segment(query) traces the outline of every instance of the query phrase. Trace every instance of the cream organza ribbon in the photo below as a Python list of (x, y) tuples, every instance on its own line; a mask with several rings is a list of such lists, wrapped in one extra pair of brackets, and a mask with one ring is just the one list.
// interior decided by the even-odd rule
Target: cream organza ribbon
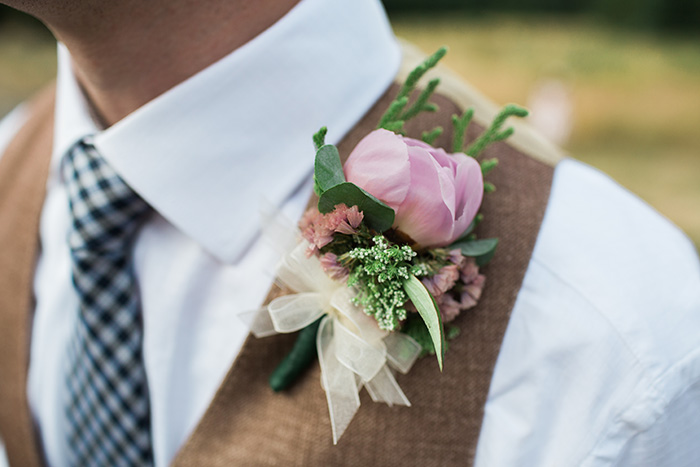
[(390, 405), (411, 406), (409, 401), (395, 379), (392, 370), (407, 373), (421, 352), (421, 348), (411, 337), (399, 332), (389, 332), (379, 329), (375, 320), (351, 302), (355, 291), (343, 282), (331, 280), (324, 272), (318, 258), (305, 256), (308, 243), (302, 242), (283, 258), (277, 268), (277, 277), (280, 283), (296, 293), (276, 298), (267, 307), (249, 313), (247, 318), (252, 332), (256, 337), (263, 337), (279, 333), (288, 333), (298, 331), (322, 317), (317, 336), (316, 342), (321, 372), (321, 384), (325, 391), (329, 409), (334, 444), (336, 444), (360, 406), (359, 391), (364, 386), (374, 402), (383, 402)]

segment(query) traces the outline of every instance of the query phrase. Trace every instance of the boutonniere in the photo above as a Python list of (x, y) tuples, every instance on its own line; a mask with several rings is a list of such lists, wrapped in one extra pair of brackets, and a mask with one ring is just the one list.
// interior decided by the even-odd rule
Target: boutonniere
[(408, 373), (418, 357), (434, 354), (441, 372), (449, 340), (457, 336), (459, 329), (451, 323), (460, 313), (477, 305), (486, 279), (479, 269), (493, 257), (498, 242), (496, 238), (478, 239), (475, 230), (483, 216), (479, 212), (483, 196), (496, 188), (483, 178), (497, 165), (497, 160), (478, 157), (489, 144), (506, 139), (514, 129), (501, 129), (507, 117), (528, 115), (526, 110), (514, 105), (506, 105), (480, 137), (467, 144), (464, 138), (474, 110), (453, 116), (454, 136), (451, 152), (431, 145), (442, 132), (440, 127), (424, 132), (421, 141), (404, 136), (404, 123), (424, 111), (437, 110), (429, 101), (440, 80), (432, 79), (417, 96), (413, 93), (421, 77), (446, 54), (443, 47), (412, 71), (374, 131), (365, 136), (351, 152), (343, 166), (337, 147), (325, 143), (325, 127), (312, 137), (316, 148), (314, 187), (319, 203), (304, 214), (299, 224), (300, 243), (281, 260), (276, 272), (279, 282), (294, 293), (272, 300), (256, 318), (252, 330), (256, 336), (301, 331), (293, 349), (269, 379), (275, 392), (287, 388), (317, 355), (330, 413), (334, 445), (338, 440), (360, 406), (359, 391), (364, 387), (375, 402), (407, 406), (411, 404), (394, 378), (395, 372)]

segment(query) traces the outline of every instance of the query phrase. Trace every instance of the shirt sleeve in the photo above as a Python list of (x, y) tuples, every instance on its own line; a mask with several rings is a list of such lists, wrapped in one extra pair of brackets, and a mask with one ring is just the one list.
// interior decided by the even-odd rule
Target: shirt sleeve
[(518, 465), (599, 467), (606, 466), (674, 466), (700, 465), (700, 324), (700, 264), (695, 247), (679, 229), (602, 173), (570, 159), (557, 167), (547, 210), (529, 266), (510, 319), (492, 379), (476, 456), (476, 465), (489, 467)]
[(617, 462), (613, 464), (617, 467), (641, 467), (650, 466), (692, 467), (700, 465), (700, 443), (698, 439), (700, 432), (700, 380), (697, 380), (671, 400), (650, 428), (640, 432), (629, 440)]

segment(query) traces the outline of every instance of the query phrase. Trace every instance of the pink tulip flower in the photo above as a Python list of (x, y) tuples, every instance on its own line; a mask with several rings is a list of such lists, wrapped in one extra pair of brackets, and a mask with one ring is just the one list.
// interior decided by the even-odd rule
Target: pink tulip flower
[(398, 135), (386, 130), (380, 129), (369, 134), (359, 142), (348, 158), (344, 168), (346, 179), (362, 188), (394, 209), (396, 213), (394, 227), (410, 237), (421, 247), (438, 247), (448, 245), (461, 236), (477, 214), (483, 197), (483, 178), (479, 163), (473, 158), (461, 153), (449, 154), (442, 149), (433, 147), (420, 141)]

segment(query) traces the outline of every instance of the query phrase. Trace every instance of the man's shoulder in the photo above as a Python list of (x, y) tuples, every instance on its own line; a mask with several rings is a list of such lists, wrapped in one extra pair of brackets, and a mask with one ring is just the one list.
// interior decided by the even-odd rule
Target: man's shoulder
[[(597, 170), (573, 160), (564, 160), (556, 166), (550, 198), (537, 242), (504, 339), (490, 391), (479, 455), (491, 465), (519, 463), (507, 456), (499, 464), (496, 446), (501, 446), (505, 438), (514, 447), (513, 452), (547, 452), (547, 465), (563, 465), (573, 459), (586, 460), (619, 456), (628, 441), (658, 423), (661, 431), (680, 426), (667, 409), (700, 381), (700, 265), (694, 245), (679, 229), (634, 195)], [(528, 436), (510, 426), (529, 427)]]
[(587, 301), (608, 325), (608, 331), (624, 342), (641, 365), (657, 378), (700, 347), (700, 262), (694, 245), (682, 231), (643, 201), (597, 170), (577, 161), (568, 160), (560, 163), (556, 169), (549, 203), (532, 261), (548, 269), (552, 274)]

